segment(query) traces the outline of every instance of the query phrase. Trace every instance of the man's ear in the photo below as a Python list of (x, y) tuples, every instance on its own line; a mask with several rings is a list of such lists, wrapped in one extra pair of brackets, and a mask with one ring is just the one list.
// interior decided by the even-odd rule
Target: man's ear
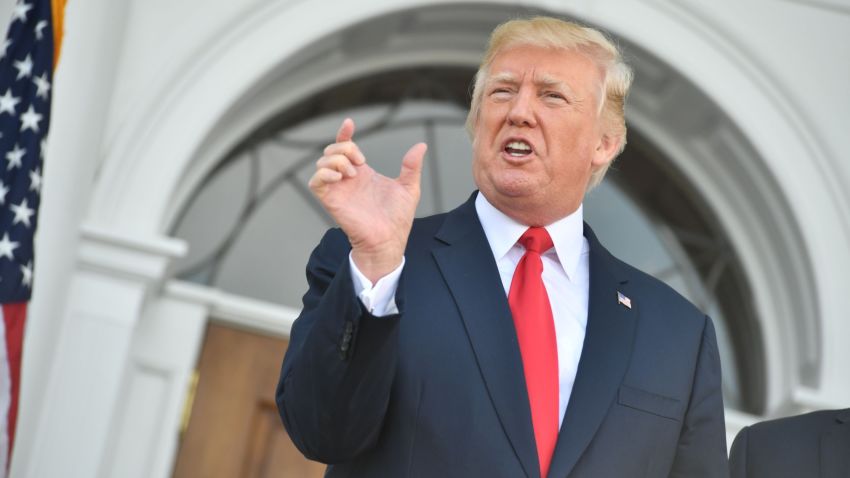
[(614, 159), (619, 150), (622, 139), (609, 133), (604, 133), (600, 138), (596, 148), (592, 162), (592, 168), (594, 171), (607, 165)]

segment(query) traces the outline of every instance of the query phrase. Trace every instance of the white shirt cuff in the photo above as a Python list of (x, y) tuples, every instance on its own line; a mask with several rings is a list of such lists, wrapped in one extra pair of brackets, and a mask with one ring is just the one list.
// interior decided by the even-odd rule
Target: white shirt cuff
[(380, 279), (373, 285), (371, 281), (363, 275), (356, 265), (350, 252), (349, 259), (354, 289), (357, 296), (366, 308), (373, 316), (380, 317), (399, 313), (395, 300), (395, 295), (402, 270), (405, 263), (404, 256), (400, 265), (390, 273)]

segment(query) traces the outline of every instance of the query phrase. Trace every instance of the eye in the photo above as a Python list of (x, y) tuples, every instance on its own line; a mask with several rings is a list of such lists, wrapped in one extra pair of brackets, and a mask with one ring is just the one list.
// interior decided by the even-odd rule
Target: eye
[(489, 96), (495, 99), (505, 99), (509, 98), (512, 94), (512, 90), (506, 87), (495, 87), (490, 91)]
[(562, 94), (558, 92), (554, 91), (549, 91), (544, 93), (544, 98), (553, 100), (562, 101), (566, 101), (566, 97)]

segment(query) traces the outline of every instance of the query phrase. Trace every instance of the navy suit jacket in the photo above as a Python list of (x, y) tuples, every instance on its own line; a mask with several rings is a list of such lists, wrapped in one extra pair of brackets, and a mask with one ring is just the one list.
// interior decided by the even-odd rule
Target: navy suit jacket
[(850, 478), (850, 409), (822, 411), (760, 423), (741, 430), (733, 443), (730, 456), (730, 465), (733, 478)]
[[(539, 477), (539, 467), (519, 347), (506, 295), (489, 245), (475, 211), (474, 196), (454, 211), (414, 221), (405, 254), (406, 262), (395, 298), (400, 314), (378, 318), (371, 316), (354, 294), (348, 258), (350, 244), (339, 229), (328, 231), (310, 258), (307, 269), (309, 288), (303, 299), (304, 309), (294, 324), (276, 395), (281, 417), (295, 445), (309, 458), (329, 464), (328, 477)], [(666, 285), (612, 257), (585, 225), (590, 248), (589, 312), (585, 340), (575, 381), (548, 477), (728, 477), (719, 359), (712, 321)], [(618, 303), (618, 291), (631, 299), (631, 309)]]

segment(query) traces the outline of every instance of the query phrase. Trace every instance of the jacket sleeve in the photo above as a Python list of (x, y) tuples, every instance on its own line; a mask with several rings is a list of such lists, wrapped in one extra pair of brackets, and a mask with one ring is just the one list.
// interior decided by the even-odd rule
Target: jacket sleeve
[(310, 257), (307, 268), (308, 291), (303, 298), (303, 310), (292, 326), (289, 345), (283, 363), (276, 394), (276, 401), (283, 423), (297, 448), (309, 459), (331, 464), (350, 460), (374, 446), (377, 441), (387, 408), (396, 366), (398, 342), (398, 314), (378, 318), (370, 315), (355, 295), (348, 258), (350, 246), (342, 231), (335, 229), (328, 231)]
[(695, 477), (713, 478), (718, 477), (727, 478), (729, 474), (726, 444), (725, 424), (721, 382), (721, 367), (714, 328), (711, 320), (705, 316), (705, 323), (690, 397), (677, 448), (677, 453), (669, 476), (678, 478)]

